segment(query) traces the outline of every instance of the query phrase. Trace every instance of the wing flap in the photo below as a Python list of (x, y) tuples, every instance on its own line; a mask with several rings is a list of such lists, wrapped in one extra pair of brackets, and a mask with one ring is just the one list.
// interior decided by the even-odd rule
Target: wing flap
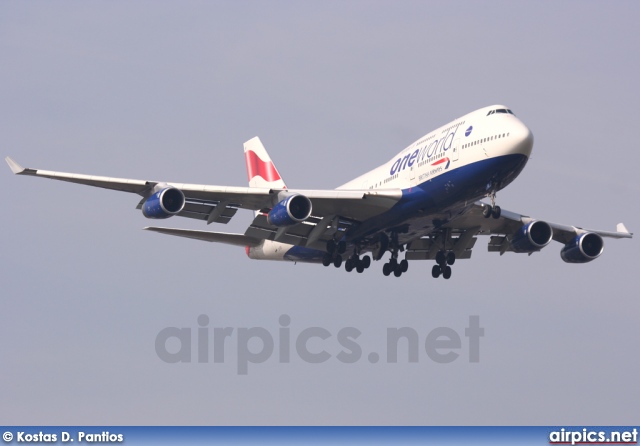
[(305, 246), (306, 240), (313, 229), (316, 225), (301, 223), (287, 227), (278, 228), (269, 224), (265, 215), (259, 213), (245, 232), (245, 235), (256, 239), (276, 241), (298, 246)]
[(343, 232), (353, 226), (353, 222), (335, 217), (336, 218), (322, 218), (312, 217), (301, 223), (287, 227), (277, 227), (269, 224), (265, 215), (258, 214), (246, 231), (245, 235), (258, 239), (269, 240), (317, 249), (324, 249), (326, 242), (338, 231)]
[(451, 229), (455, 232), (459, 232), (468, 229), (477, 228), (478, 233), (482, 235), (497, 234), (510, 234), (514, 233), (524, 224), (523, 219), (529, 218), (506, 210), (502, 210), (501, 217), (497, 219), (491, 218), (485, 218), (483, 215), (484, 203), (479, 202), (471, 205), (469, 209), (460, 216), (443, 226), (445, 228)]
[[(406, 260), (435, 260), (435, 255), (436, 257), (437, 250), (435, 251), (415, 251), (407, 252), (405, 256)], [(463, 259), (470, 259), (472, 254), (472, 250), (465, 250), (460, 255), (456, 255), (456, 260)]]
[(222, 204), (187, 201), (182, 211), (176, 215), (179, 216), (206, 221), (208, 224), (213, 222), (225, 224), (229, 222), (239, 209), (227, 206), (223, 202)]
[(506, 252), (513, 252), (510, 242), (506, 236), (491, 236), (489, 241), (488, 248), (488, 252), (498, 252), (502, 255)]
[(456, 259), (470, 259), (472, 250), (477, 240), (476, 236), (475, 227), (464, 232), (458, 237), (444, 237), (441, 235), (434, 237), (428, 237), (415, 240), (411, 242), (407, 245), (407, 251), (406, 256), (407, 260), (434, 260), (438, 251), (443, 249), (446, 251), (454, 251), (456, 255)]

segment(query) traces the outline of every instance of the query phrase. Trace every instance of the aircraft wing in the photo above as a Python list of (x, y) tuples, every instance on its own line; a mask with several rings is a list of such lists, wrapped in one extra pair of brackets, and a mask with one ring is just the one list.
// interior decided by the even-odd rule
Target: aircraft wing
[(137, 204), (139, 209), (156, 186), (174, 187), (181, 190), (185, 196), (186, 204), (182, 211), (176, 215), (211, 222), (227, 223), (235, 214), (238, 208), (253, 210), (261, 210), (270, 209), (286, 197), (295, 194), (303, 194), (312, 201), (312, 216), (320, 218), (338, 216), (356, 221), (362, 221), (390, 209), (402, 196), (401, 189), (373, 190), (297, 190), (293, 189), (279, 190), (264, 188), (234, 187), (151, 181), (107, 177), (24, 168), (9, 157), (4, 158), (14, 174), (21, 175), (35, 176), (137, 194), (144, 198)]
[[(482, 201), (473, 204), (470, 210), (461, 217), (444, 226), (454, 229), (463, 230), (473, 227), (479, 227), (478, 233), (482, 235), (510, 235), (514, 234), (524, 225), (537, 219), (502, 209), (500, 218), (496, 219), (492, 218), (484, 218), (482, 213), (485, 205)], [(626, 229), (623, 224), (619, 224), (616, 232), (588, 229), (579, 227), (547, 222), (551, 227), (553, 231), (553, 239), (561, 243), (566, 244), (578, 235), (585, 233), (595, 233), (603, 237), (616, 238), (631, 238), (633, 234), (629, 233)]]
[[(537, 220), (533, 218), (506, 210), (502, 210), (500, 218), (485, 218), (483, 214), (485, 203), (476, 202), (464, 213), (441, 227), (448, 232), (448, 237), (443, 230), (429, 237), (424, 237), (410, 242), (407, 247), (407, 260), (435, 259), (438, 250), (442, 249), (454, 251), (457, 259), (467, 259), (471, 257), (471, 251), (476, 243), (478, 234), (490, 236), (488, 247), (489, 252), (503, 252), (512, 251), (509, 241), (523, 226)], [(566, 245), (577, 236), (587, 233), (596, 233), (602, 237), (615, 238), (630, 238), (634, 235), (629, 232), (623, 224), (619, 223), (616, 231), (595, 230), (549, 222), (547, 222), (553, 231), (553, 240)]]

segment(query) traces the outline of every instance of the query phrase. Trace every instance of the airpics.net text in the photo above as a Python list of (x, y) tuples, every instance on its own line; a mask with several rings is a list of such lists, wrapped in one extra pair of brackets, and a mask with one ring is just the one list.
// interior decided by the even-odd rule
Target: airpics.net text
[[(294, 331), (291, 327), (291, 317), (283, 313), (278, 320), (277, 336), (265, 327), (210, 327), (210, 318), (205, 313), (197, 316), (197, 327), (166, 327), (158, 332), (155, 339), (155, 351), (159, 359), (166, 363), (193, 363), (206, 364), (210, 362), (210, 353), (213, 353), (213, 363), (225, 363), (227, 353), (234, 356), (239, 376), (248, 374), (249, 364), (263, 364), (275, 355), (280, 364), (290, 364), (294, 353), (303, 363), (320, 364), (334, 359), (344, 364), (355, 364), (363, 358), (363, 346), (357, 341), (364, 332), (354, 327), (343, 327), (335, 333), (318, 325)], [(425, 354), (430, 361), (439, 364), (448, 364), (458, 360), (466, 346), (468, 362), (475, 363), (480, 362), (480, 338), (485, 335), (485, 329), (481, 327), (479, 315), (468, 316), (468, 325), (460, 330), (443, 326), (433, 328), (421, 337), (418, 330), (408, 326), (386, 328), (385, 349), (386, 363), (398, 363), (399, 359), (414, 364)], [(368, 362), (375, 365), (382, 357), (373, 349), (365, 356)]]

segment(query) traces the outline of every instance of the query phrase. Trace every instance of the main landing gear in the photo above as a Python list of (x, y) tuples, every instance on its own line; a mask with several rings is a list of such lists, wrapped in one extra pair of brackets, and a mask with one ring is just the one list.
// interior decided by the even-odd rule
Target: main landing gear
[(394, 232), (391, 235), (391, 239), (389, 245), (389, 249), (391, 252), (391, 257), (389, 261), (383, 265), (383, 274), (388, 277), (392, 272), (395, 277), (399, 277), (408, 270), (408, 263), (407, 259), (403, 259), (402, 261), (398, 261), (398, 253), (405, 249), (398, 243), (398, 234)]
[(345, 269), (348, 273), (355, 269), (359, 273), (361, 273), (371, 265), (371, 258), (367, 255), (363, 256), (361, 260), (357, 254), (355, 254), (346, 260), (345, 265)]
[(397, 261), (397, 257), (392, 257), (388, 263), (383, 264), (383, 274), (388, 277), (392, 272), (395, 277), (399, 277), (408, 270), (408, 261), (405, 259), (399, 262)]
[(358, 273), (362, 273), (366, 269), (370, 267), (371, 263), (371, 257), (367, 255), (360, 258), (357, 249), (355, 253), (344, 261), (342, 256), (346, 251), (347, 246), (345, 241), (336, 242), (331, 239), (327, 244), (327, 252), (323, 257), (322, 264), (327, 267), (333, 264), (333, 267), (340, 268), (344, 262), (346, 272), (350, 272), (355, 269)]
[(495, 190), (488, 195), (491, 199), (491, 205), (484, 205), (483, 214), (485, 218), (493, 217), (494, 219), (498, 219), (501, 215), (501, 210), (500, 206), (495, 205), (496, 195)]
[(441, 274), (444, 279), (450, 279), (452, 271), (450, 265), (454, 264), (456, 259), (455, 257), (455, 253), (452, 251), (445, 252), (444, 250), (440, 250), (436, 255), (436, 260), (437, 264), (433, 266), (432, 271), (432, 278), (438, 278)]
[(337, 269), (341, 266), (343, 261), (342, 256), (346, 251), (346, 241), (341, 241), (336, 243), (334, 240), (330, 240), (327, 244), (327, 253), (323, 256), (322, 263), (325, 267), (330, 266), (332, 263)]

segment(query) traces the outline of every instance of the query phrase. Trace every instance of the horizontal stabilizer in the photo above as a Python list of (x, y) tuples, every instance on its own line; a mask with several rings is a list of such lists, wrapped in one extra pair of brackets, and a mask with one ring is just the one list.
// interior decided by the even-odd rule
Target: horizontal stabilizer
[(14, 174), (19, 174), (25, 171), (25, 168), (24, 168), (11, 158), (7, 156), (5, 160), (11, 169)]
[(617, 232), (621, 233), (625, 233), (629, 234), (629, 232), (626, 227), (623, 223), (618, 223), (616, 228)]
[(200, 240), (210, 242), (214, 242), (238, 246), (257, 246), (263, 241), (240, 234), (214, 232), (210, 231), (204, 231), (170, 228), (152, 227), (146, 227), (143, 229), (164, 234)]

